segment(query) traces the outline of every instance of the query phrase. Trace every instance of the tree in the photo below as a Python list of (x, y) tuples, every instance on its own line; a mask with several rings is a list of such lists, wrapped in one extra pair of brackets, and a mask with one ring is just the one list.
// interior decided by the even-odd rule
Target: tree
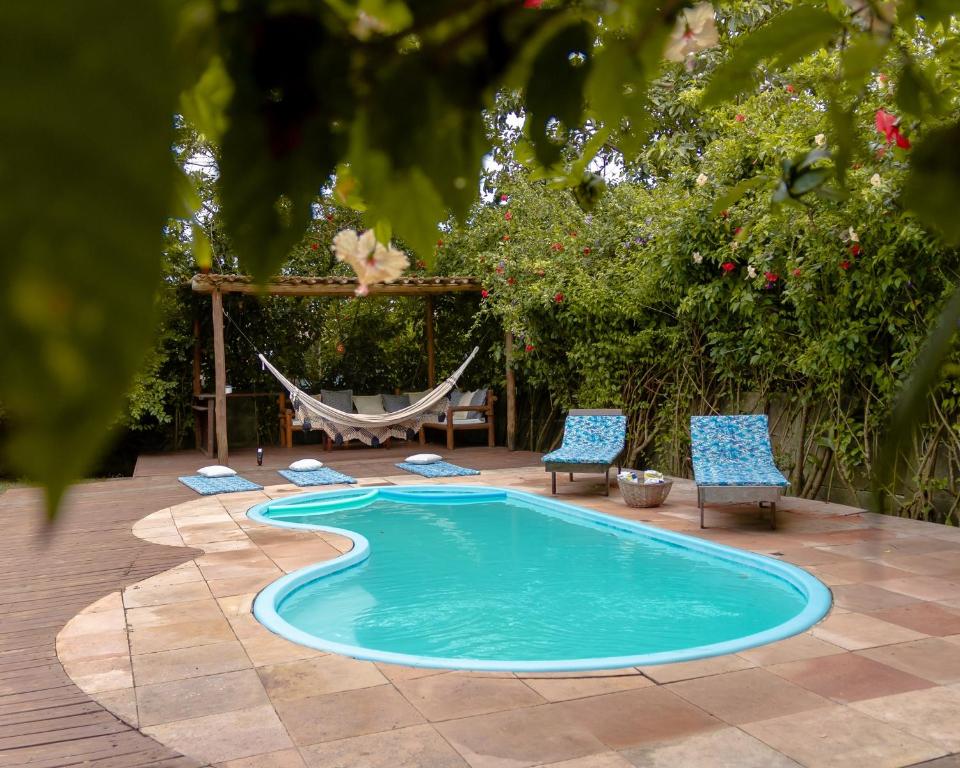
[[(436, 224), (450, 212), (461, 219), (469, 211), (487, 144), (482, 116), (497, 92), (522, 92), (527, 146), (535, 162), (574, 188), (582, 205), (592, 206), (603, 185), (585, 169), (598, 149), (611, 140), (628, 160), (636, 155), (652, 127), (648, 84), (661, 72), (664, 53), (696, 68), (699, 52), (717, 40), (709, 6), (676, 0), (623, 2), (515, 0), (422, 0), (416, 4), (395, 0), (144, 0), (134, 6), (59, 2), (39, 8), (25, 0), (11, 0), (0, 8), (5, 38), (0, 49), (0, 137), (4, 139), (2, 228), (4, 293), (0, 306), (0, 336), (5, 342), (0, 391), (11, 424), (7, 451), (14, 467), (46, 486), (52, 513), (66, 484), (81, 475), (103, 444), (105, 431), (146, 350), (153, 326), (150, 310), (160, 273), (159, 242), (165, 218), (198, 216), (169, 156), (175, 112), (183, 115), (220, 149), (218, 186), (223, 226), (242, 267), (262, 279), (278, 268), (306, 230), (315, 194), (334, 178), (339, 199), (361, 208), (382, 241), (396, 231), (421, 259), (431, 260)], [(826, 101), (837, 136), (836, 174), (841, 178), (856, 149), (851, 120), (874, 68), (894, 49), (902, 109), (914, 121), (952, 109), (954, 82), (934, 82), (923, 63), (932, 59), (954, 60), (957, 48), (950, 27), (956, 0), (909, 0), (896, 6), (869, 0), (852, 8), (832, 2), (798, 2), (751, 31), (727, 24), (722, 48), (733, 50), (706, 93), (709, 101), (732, 97), (821, 47), (844, 47), (844, 67)], [(960, 237), (952, 211), (939, 200), (956, 198), (960, 169), (947, 161), (960, 125), (949, 122), (919, 139), (906, 197), (918, 214), (952, 238)], [(829, 180), (821, 168), (811, 163), (788, 167), (790, 198), (814, 192)], [(590, 137), (574, 162), (564, 157), (564, 146), (588, 122)], [(739, 0), (721, 8), (721, 18), (742, 15), (752, 4)], [(922, 57), (909, 48), (917, 35), (926, 41)]]

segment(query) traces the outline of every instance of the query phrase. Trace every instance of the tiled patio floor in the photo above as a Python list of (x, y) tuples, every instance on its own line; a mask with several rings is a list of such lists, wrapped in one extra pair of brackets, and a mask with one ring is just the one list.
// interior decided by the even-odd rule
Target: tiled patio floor
[[(135, 535), (155, 543), (194, 547), (205, 552), (194, 560), (101, 599), (69, 622), (58, 636), (57, 651), (72, 680), (108, 709), (175, 751), (222, 768), (361, 768), (365, 767), (598, 768), (713, 766), (906, 766), (960, 753), (960, 530), (857, 512), (853, 509), (794, 499), (786, 499), (774, 532), (754, 510), (708, 511), (709, 530), (698, 530), (692, 484), (678, 481), (666, 505), (652, 510), (631, 510), (615, 495), (604, 499), (596, 482), (586, 479), (560, 485), (562, 497), (588, 507), (788, 560), (814, 573), (834, 590), (835, 606), (826, 620), (799, 636), (734, 655), (673, 665), (582, 674), (470, 673), (398, 667), (326, 654), (290, 643), (262, 628), (249, 613), (255, 592), (286, 572), (339, 555), (351, 542), (333, 534), (286, 530), (253, 524), (244, 514), (256, 502), (301, 491), (291, 486), (270, 486), (266, 491), (202, 498), (149, 515), (134, 526)], [(488, 471), (468, 481), (549, 493), (548, 476), (539, 467)], [(360, 485), (422, 482), (418, 477), (361, 479)], [(951, 756), (932, 765), (957, 766)]]

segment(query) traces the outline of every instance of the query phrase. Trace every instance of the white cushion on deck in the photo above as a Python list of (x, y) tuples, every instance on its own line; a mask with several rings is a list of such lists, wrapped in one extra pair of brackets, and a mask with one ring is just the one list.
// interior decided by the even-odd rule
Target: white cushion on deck
[(317, 470), (323, 467), (323, 463), (320, 461), (313, 458), (306, 458), (292, 462), (289, 466), (289, 469), (293, 471), (312, 471)]
[(237, 475), (236, 471), (228, 467), (221, 465), (208, 465), (197, 470), (197, 474), (209, 478), (227, 477)]
[(425, 454), (417, 454), (410, 456), (405, 459), (405, 463), (416, 464), (430, 464), (442, 461), (442, 456), (435, 454)]

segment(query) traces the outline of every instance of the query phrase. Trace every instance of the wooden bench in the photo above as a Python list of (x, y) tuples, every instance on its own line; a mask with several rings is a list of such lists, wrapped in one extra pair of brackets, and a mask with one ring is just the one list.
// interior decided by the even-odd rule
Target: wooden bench
[[(487, 391), (485, 405), (451, 406), (447, 407), (444, 421), (428, 422), (422, 424), (419, 433), (419, 443), (424, 446), (426, 441), (425, 429), (441, 430), (446, 432), (448, 450), (454, 450), (454, 437), (457, 432), (469, 431), (486, 430), (488, 434), (488, 447), (495, 447), (495, 428), (494, 405), (497, 399), (492, 389)], [(471, 422), (454, 421), (453, 416), (457, 412), (478, 412), (484, 415), (483, 421)]]

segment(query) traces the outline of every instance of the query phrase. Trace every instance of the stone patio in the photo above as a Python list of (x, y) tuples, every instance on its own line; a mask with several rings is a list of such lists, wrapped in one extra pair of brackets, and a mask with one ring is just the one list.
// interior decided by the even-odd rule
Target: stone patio
[[(219, 768), (504, 767), (602, 768), (712, 766), (906, 766), (960, 753), (960, 530), (864, 513), (855, 509), (790, 498), (779, 509), (776, 532), (754, 509), (708, 510), (708, 530), (697, 528), (693, 484), (678, 480), (666, 505), (652, 510), (629, 510), (612, 489), (608, 500), (593, 479), (560, 484), (561, 498), (601, 511), (780, 558), (805, 568), (832, 587), (835, 604), (827, 618), (809, 631), (780, 642), (736, 654), (680, 664), (582, 674), (529, 674), (450, 672), (359, 661), (298, 646), (266, 631), (249, 612), (256, 592), (286, 572), (337, 556), (352, 545), (343, 536), (254, 525), (244, 514), (254, 503), (303, 491), (287, 484), (263, 491), (202, 498), (152, 513), (134, 525), (134, 535), (154, 543), (201, 549), (201, 557), (102, 598), (71, 620), (58, 635), (56, 652), (78, 686), (120, 718), (178, 752)], [(449, 480), (512, 487), (549, 494), (549, 478), (540, 467), (484, 471), (480, 477)], [(360, 485), (420, 483), (420, 477), (362, 478)], [(956, 756), (930, 764), (957, 767)]]

